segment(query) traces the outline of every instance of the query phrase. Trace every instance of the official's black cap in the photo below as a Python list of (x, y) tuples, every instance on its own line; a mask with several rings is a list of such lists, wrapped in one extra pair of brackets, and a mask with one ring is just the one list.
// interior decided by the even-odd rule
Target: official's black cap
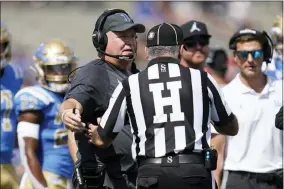
[(111, 31), (116, 32), (124, 31), (129, 29), (133, 29), (138, 33), (144, 33), (146, 29), (144, 25), (143, 24), (135, 23), (134, 22), (127, 14), (123, 13), (115, 13), (115, 14), (108, 16), (105, 22), (103, 27), (103, 31), (106, 32)]
[(164, 23), (157, 25), (150, 29), (147, 35), (147, 47), (158, 46), (172, 46), (181, 45), (183, 41), (183, 35), (182, 31), (180, 27), (174, 24), (167, 23)]
[(206, 24), (205, 23), (193, 20), (194, 21), (190, 21), (182, 25), (181, 24), (181, 28), (183, 32), (184, 40), (186, 40), (191, 37), (198, 36), (202, 36), (210, 38), (212, 36), (210, 35), (209, 35)]

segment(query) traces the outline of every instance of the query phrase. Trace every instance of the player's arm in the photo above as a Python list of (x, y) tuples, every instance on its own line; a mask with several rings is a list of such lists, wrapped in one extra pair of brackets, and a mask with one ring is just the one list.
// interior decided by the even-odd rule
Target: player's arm
[[(14, 99), (15, 111), (18, 118), (17, 133), (18, 142), (19, 146), (21, 160), (25, 169), (35, 188), (40, 189), (47, 188), (47, 184), (43, 175), (41, 167), (39, 160), (37, 156), (39, 141), (38, 143), (40, 131), (40, 124), (44, 115), (43, 115), (42, 111), (45, 107), (49, 105), (49, 101), (42, 96), (32, 87), (30, 88), (26, 88), (22, 89), (15, 95)], [(36, 95), (37, 97), (33, 96)]]
[(108, 147), (112, 142), (120, 131), (121, 131), (124, 126), (125, 119), (126, 113), (126, 93), (121, 83), (119, 83), (119, 84), (114, 91), (110, 100), (108, 108), (102, 117), (98, 127), (91, 126), (89, 130), (89, 136), (91, 139), (91, 141), (99, 147)]
[(37, 157), (38, 141), (39, 137), (40, 123), (41, 120), (43, 115), (41, 111), (26, 111), (20, 113), (18, 119), (19, 121), (17, 130), (18, 134), (19, 147), (22, 161), (25, 169), (29, 176), (35, 188), (40, 189), (48, 188), (47, 187), (47, 183), (43, 175), (40, 163)]
[(69, 130), (68, 131), (68, 145), (70, 152), (70, 154), (74, 163), (78, 160), (77, 155), (78, 148), (77, 145), (74, 134), (75, 133)]
[(224, 97), (223, 93), (217, 83), (212, 76), (208, 74), (208, 90), (210, 99), (212, 103), (211, 119), (214, 123), (214, 127), (218, 133), (226, 135), (235, 136), (238, 132), (238, 122), (236, 117), (232, 112), (225, 100)]

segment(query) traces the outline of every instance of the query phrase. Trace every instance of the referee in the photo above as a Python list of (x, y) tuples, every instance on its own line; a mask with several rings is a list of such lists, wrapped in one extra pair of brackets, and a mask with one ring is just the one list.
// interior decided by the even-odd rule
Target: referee
[(215, 188), (215, 183), (211, 176), (211, 170), (215, 170), (217, 157), (216, 151), (210, 149), (208, 144), (210, 133), (208, 129), (209, 121), (213, 119), (216, 129), (223, 134), (230, 135), (236, 135), (238, 131), (238, 124), (235, 117), (224, 101), (223, 96), (215, 80), (205, 72), (195, 69), (182, 67), (177, 59), (183, 38), (182, 30), (178, 26), (173, 24), (164, 23), (154, 27), (148, 32), (146, 53), (149, 61), (148, 67), (145, 70), (122, 81), (115, 90), (110, 100), (109, 106), (102, 118), (98, 127), (94, 126), (90, 127), (88, 133), (90, 140), (98, 146), (107, 147), (122, 129), (126, 113), (130, 120), (134, 137), (133, 141), (132, 150), (133, 158), (137, 160), (139, 165), (137, 184), (137, 188), (155, 188), (170, 189), (174, 188), (183, 189), (210, 189)]

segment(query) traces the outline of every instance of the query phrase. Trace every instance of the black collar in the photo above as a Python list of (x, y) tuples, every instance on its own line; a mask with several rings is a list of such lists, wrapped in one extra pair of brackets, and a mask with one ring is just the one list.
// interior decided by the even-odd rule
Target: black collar
[(122, 74), (126, 76), (128, 76), (132, 74), (127, 70), (120, 68), (117, 66), (107, 61), (103, 60), (102, 61), (104, 62), (115, 72), (123, 78), (121, 75)]
[(155, 64), (160, 63), (174, 63), (179, 64), (180, 62), (179, 60), (172, 57), (157, 57), (159, 58), (155, 58), (151, 60), (148, 64), (147, 68)]

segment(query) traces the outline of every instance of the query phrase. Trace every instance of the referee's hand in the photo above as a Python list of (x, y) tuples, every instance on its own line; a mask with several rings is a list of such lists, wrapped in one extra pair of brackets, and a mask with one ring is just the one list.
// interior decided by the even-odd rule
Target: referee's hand
[(99, 136), (98, 135), (97, 128), (98, 130), (98, 125), (89, 124), (88, 127), (88, 131), (89, 143), (97, 144), (96, 143)]
[(80, 113), (78, 109), (67, 109), (63, 111), (62, 116), (61, 118), (63, 123), (67, 129), (72, 131), (73, 132), (86, 130), (85, 125), (85, 123), (81, 122), (81, 117)]
[[(95, 124), (89, 124), (88, 127), (88, 133), (89, 141), (87, 142), (94, 144), (99, 147), (105, 147), (105, 142), (103, 141), (98, 133), (97, 128), (98, 130), (99, 125), (94, 125)], [(97, 120), (98, 124), (100, 123), (101, 118), (97, 118)]]

